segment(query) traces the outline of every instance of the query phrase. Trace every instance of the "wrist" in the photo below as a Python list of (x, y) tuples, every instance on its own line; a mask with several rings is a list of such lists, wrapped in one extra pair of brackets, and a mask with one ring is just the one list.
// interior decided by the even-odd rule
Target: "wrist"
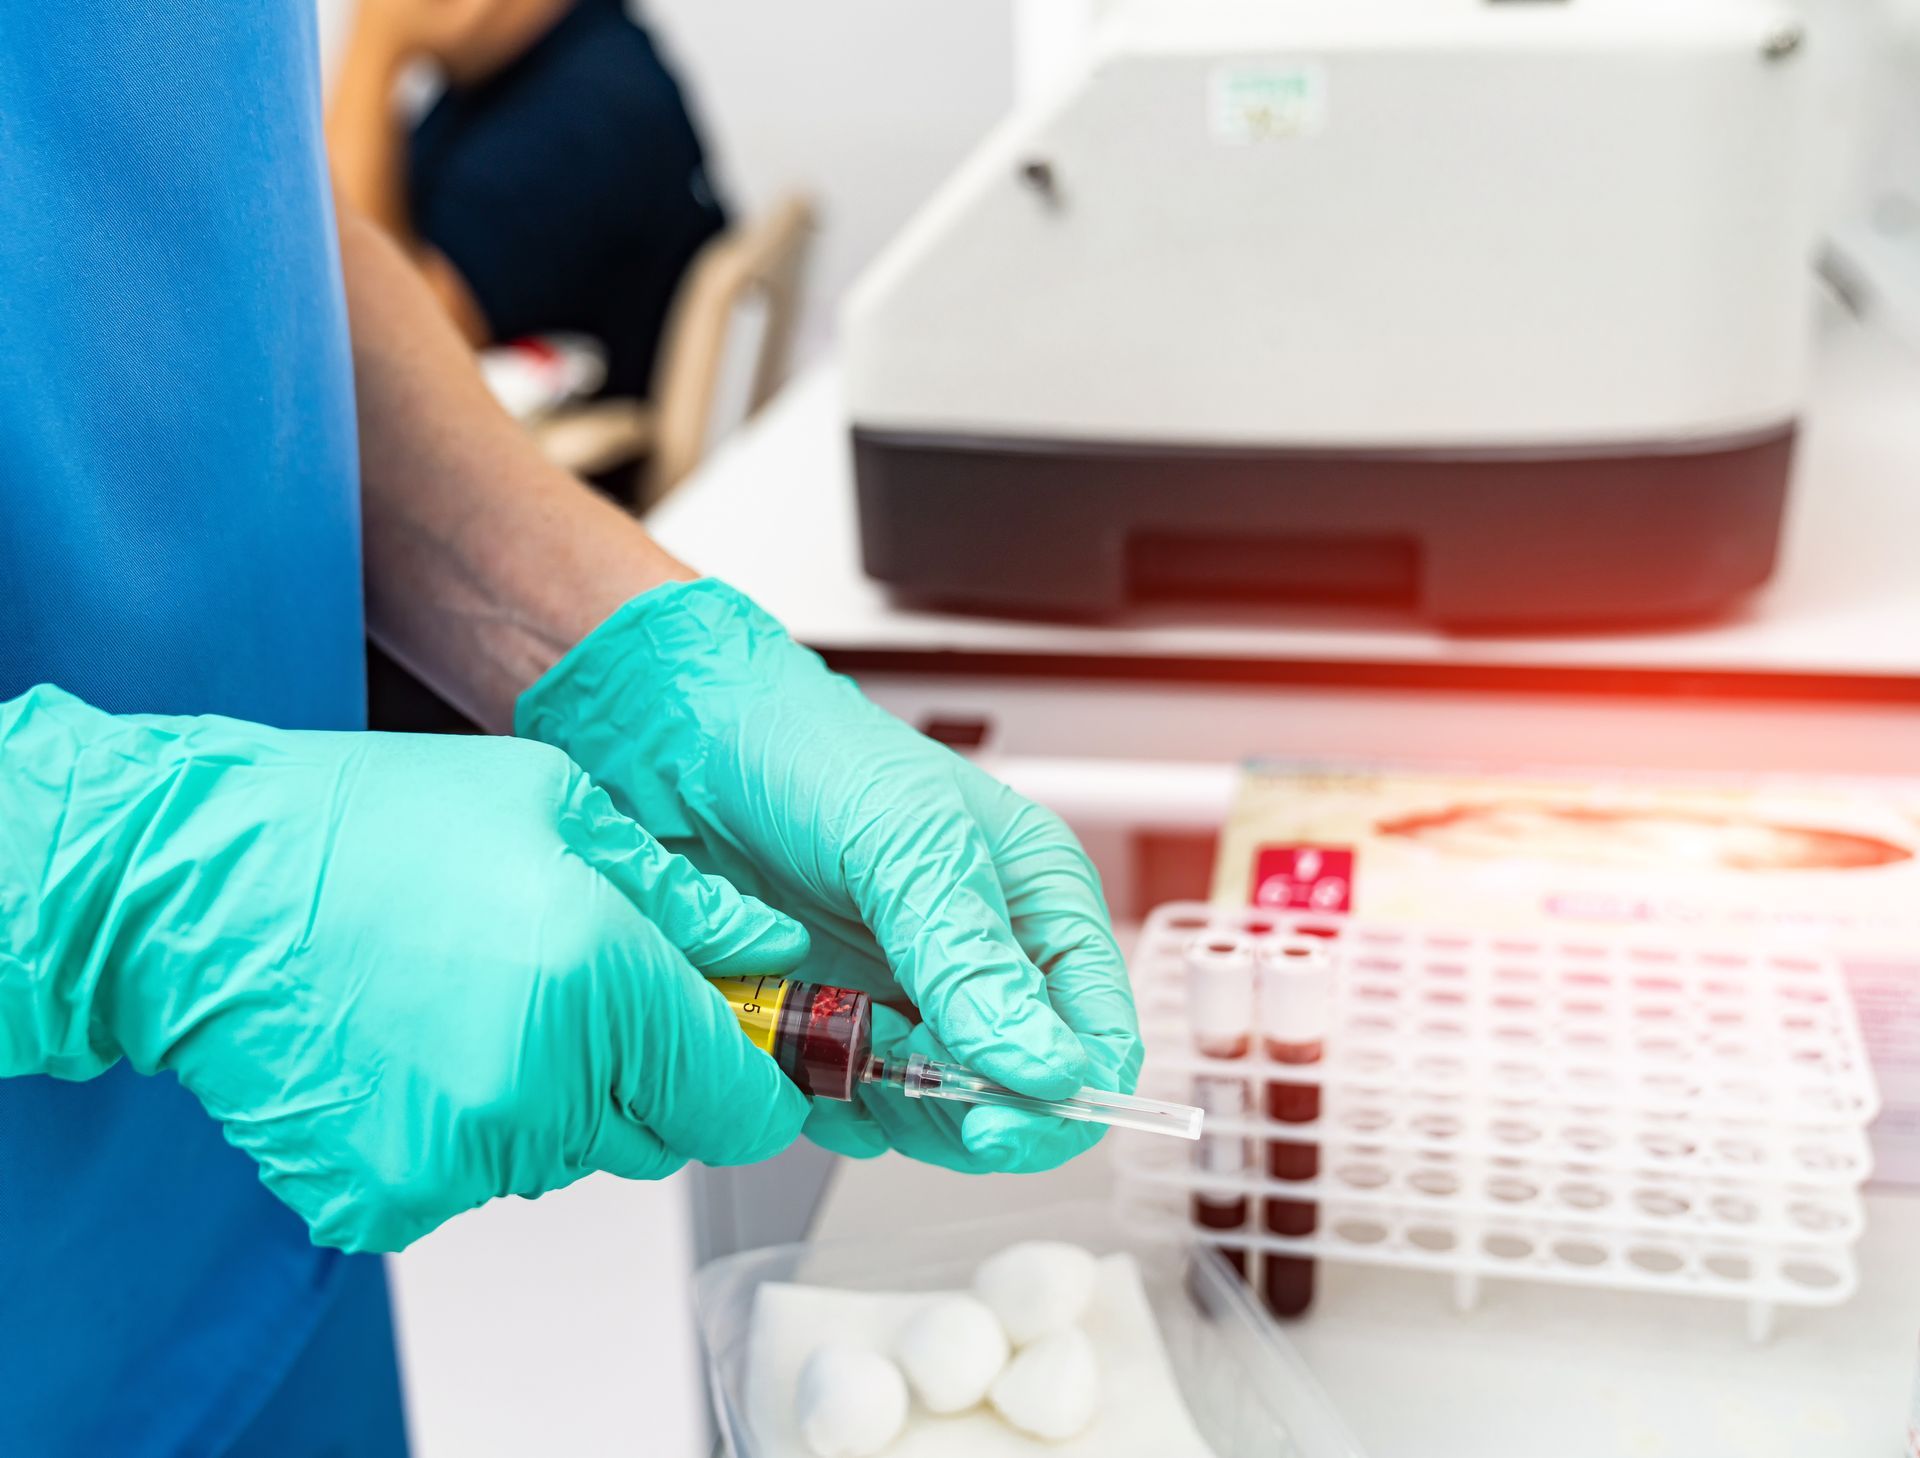
[[(498, 706), (480, 717), (491, 726), (531, 738), (516, 726), (517, 703), (566, 659), (598, 635), (607, 624), (623, 616), (629, 603), (654, 591), (683, 586), (698, 580), (697, 575), (645, 538), (612, 551), (589, 529), (567, 538), (563, 553), (504, 560), (496, 565), (466, 611), (475, 622), (485, 624), (484, 657), (498, 669), (503, 691), (492, 701)], [(560, 498), (588, 494), (570, 480)], [(502, 603), (514, 606), (503, 613)]]
[(111, 1031), (113, 1002), (129, 943), (125, 926), (141, 899), (125, 893), (124, 872), (164, 795), (129, 792), (128, 769), (147, 760), (150, 747), (128, 721), (104, 713), (61, 691), (44, 685), (0, 707), (0, 740), (7, 772), (0, 784), (0, 1035), (0, 1076), (42, 1072), (69, 1079), (90, 1078), (112, 1065), (123, 1052)]
[[(672, 556), (648, 536), (643, 535), (636, 541), (620, 542), (613, 552), (594, 552), (575, 564), (579, 575), (567, 587), (564, 607), (557, 605), (553, 617), (564, 637), (563, 649), (541, 665), (541, 677), (554, 668), (572, 651), (586, 644), (617, 619), (655, 614), (679, 592), (700, 583), (712, 582)], [(644, 598), (650, 605), (644, 612), (629, 611)]]
[(598, 781), (615, 792), (643, 825), (663, 839), (687, 833), (681, 786), (691, 766), (710, 751), (710, 737), (721, 731), (698, 714), (695, 704), (725, 698), (728, 685), (772, 686), (780, 645), (792, 647), (784, 628), (743, 594), (716, 578), (665, 581), (628, 599), (588, 633), (517, 699), (513, 732), (560, 747)]
[(718, 663), (732, 663), (738, 673), (769, 639), (788, 640), (784, 628), (747, 596), (718, 578), (691, 577), (661, 580), (622, 599), (592, 625), (520, 695), (515, 712), (515, 734), (542, 739), (571, 730), (585, 703), (603, 711), (611, 701), (622, 718), (656, 712), (687, 677), (708, 675)]

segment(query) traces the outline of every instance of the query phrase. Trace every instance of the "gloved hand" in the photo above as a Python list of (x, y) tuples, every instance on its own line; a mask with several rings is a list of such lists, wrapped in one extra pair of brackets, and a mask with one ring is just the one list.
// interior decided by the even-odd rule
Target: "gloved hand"
[[(1062, 822), (875, 706), (743, 595), (714, 580), (660, 587), (626, 603), (519, 699), (516, 732), (561, 746), (641, 822), (696, 862), (800, 918), (813, 937), (803, 976), (909, 1002), (923, 1022), (876, 1010), (876, 1047), (954, 1060), (1023, 1093), (1058, 1098), (1084, 1083), (1132, 1092), (1142, 1057), (1135, 1009), (1093, 868)], [(858, 1107), (818, 1101), (807, 1133), (840, 1152), (871, 1155), (889, 1144), (922, 1159), (962, 1169), (1038, 1170), (1064, 1161), (1096, 1140), (1099, 1128), (996, 1107), (968, 1109), (863, 1088)]]
[(0, 708), (0, 1073), (92, 1077), (123, 1055), (144, 1073), (169, 1068), (260, 1166), (263, 1182), (308, 1222), (315, 1242), (355, 1250), (396, 1250), (454, 1214), (502, 1194), (540, 1195), (598, 1169), (637, 1179), (664, 1177), (689, 1157), (720, 1165), (767, 1158), (798, 1135), (808, 1102), (742, 1034), (722, 997), (700, 974), (783, 973), (805, 953), (804, 930), (663, 851), (557, 750), (511, 740), (277, 731), (222, 718), (111, 717), (45, 687)]

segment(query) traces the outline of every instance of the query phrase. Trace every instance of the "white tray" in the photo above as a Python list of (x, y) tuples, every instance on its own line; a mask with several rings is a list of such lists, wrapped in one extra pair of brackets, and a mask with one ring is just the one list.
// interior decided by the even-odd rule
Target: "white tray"
[(754, 1374), (749, 1363), (753, 1309), (760, 1286), (770, 1282), (796, 1282), (852, 1291), (964, 1289), (979, 1261), (1018, 1240), (1067, 1240), (1102, 1254), (1125, 1251), (1138, 1260), (1155, 1323), (1188, 1410), (1217, 1458), (1365, 1458), (1361, 1448), (1286, 1337), (1261, 1320), (1250, 1295), (1222, 1261), (1187, 1241), (1140, 1244), (1102, 1203), (1058, 1205), (980, 1221), (943, 1225), (923, 1212), (902, 1210), (897, 1230), (885, 1236), (777, 1246), (724, 1257), (703, 1267), (696, 1277), (696, 1304), (716, 1413), (729, 1458), (757, 1458), (768, 1451), (767, 1437), (752, 1424)]

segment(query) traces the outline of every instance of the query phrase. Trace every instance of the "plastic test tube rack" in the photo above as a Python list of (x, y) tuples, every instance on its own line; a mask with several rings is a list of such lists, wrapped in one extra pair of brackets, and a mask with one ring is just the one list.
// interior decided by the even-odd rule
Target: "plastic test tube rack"
[[(1789, 945), (1706, 946), (1643, 934), (1495, 935), (1192, 904), (1160, 907), (1143, 928), (1132, 970), (1149, 1046), (1142, 1094), (1203, 1098), (1212, 1108), (1199, 1148), (1124, 1136), (1118, 1142), (1121, 1212), (1137, 1229), (1180, 1230), (1246, 1260), (1352, 1261), (1449, 1273), (1460, 1308), (1471, 1309), (1486, 1276), (1710, 1296), (1746, 1302), (1750, 1333), (1763, 1338), (1778, 1304), (1825, 1305), (1845, 1300), (1858, 1282), (1851, 1249), (1864, 1224), (1858, 1190), (1872, 1168), (1864, 1130), (1879, 1105), (1848, 992), (1832, 957)], [(1308, 1063), (1273, 1056), (1272, 1004), (1203, 968), (1207, 947), (1250, 950), (1257, 966), (1309, 928), (1333, 962), (1322, 1056)], [(1275, 1202), (1315, 1211), (1309, 1234), (1276, 1234), (1259, 1212)], [(1277, 1117), (1275, 1091), (1291, 1084), (1318, 1092), (1317, 1117)], [(1260, 1150), (1311, 1144), (1318, 1154), (1306, 1179), (1297, 1160), (1280, 1178)], [(1239, 1040), (1227, 1024), (1251, 1018)]]

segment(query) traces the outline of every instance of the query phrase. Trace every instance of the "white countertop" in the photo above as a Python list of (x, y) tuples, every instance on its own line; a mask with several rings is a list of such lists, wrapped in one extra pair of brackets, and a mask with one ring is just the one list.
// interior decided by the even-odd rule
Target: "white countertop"
[[(1868, 1230), (1860, 1245), (1861, 1290), (1840, 1308), (1783, 1308), (1768, 1342), (1749, 1343), (1737, 1302), (1489, 1281), (1474, 1312), (1456, 1313), (1445, 1276), (1323, 1262), (1315, 1310), (1284, 1329), (1372, 1458), (1898, 1458), (1920, 1334), (1920, 1193), (1877, 1192), (1867, 1196)], [(818, 1240), (879, 1234), (905, 1218), (960, 1222), (1047, 1204), (1102, 1197), (1111, 1177), (1104, 1148), (1062, 1169), (1038, 1176), (964, 1176), (897, 1157), (842, 1162), (811, 1232)]]
[(1901, 692), (1920, 684), (1920, 362), (1897, 343), (1834, 320), (1825, 328), (1813, 400), (1802, 437), (1782, 564), (1774, 581), (1734, 616), (1675, 631), (1520, 637), (1460, 637), (1390, 614), (1289, 608), (1159, 609), (1100, 624), (1041, 622), (909, 609), (897, 605), (860, 570), (848, 435), (836, 370), (829, 362), (801, 378), (658, 510), (649, 523), (670, 549), (754, 595), (807, 642), (832, 656), (866, 658), (952, 654), (1141, 662), (1188, 660), (1476, 670), (1488, 668), (1814, 677), (1863, 680)]

